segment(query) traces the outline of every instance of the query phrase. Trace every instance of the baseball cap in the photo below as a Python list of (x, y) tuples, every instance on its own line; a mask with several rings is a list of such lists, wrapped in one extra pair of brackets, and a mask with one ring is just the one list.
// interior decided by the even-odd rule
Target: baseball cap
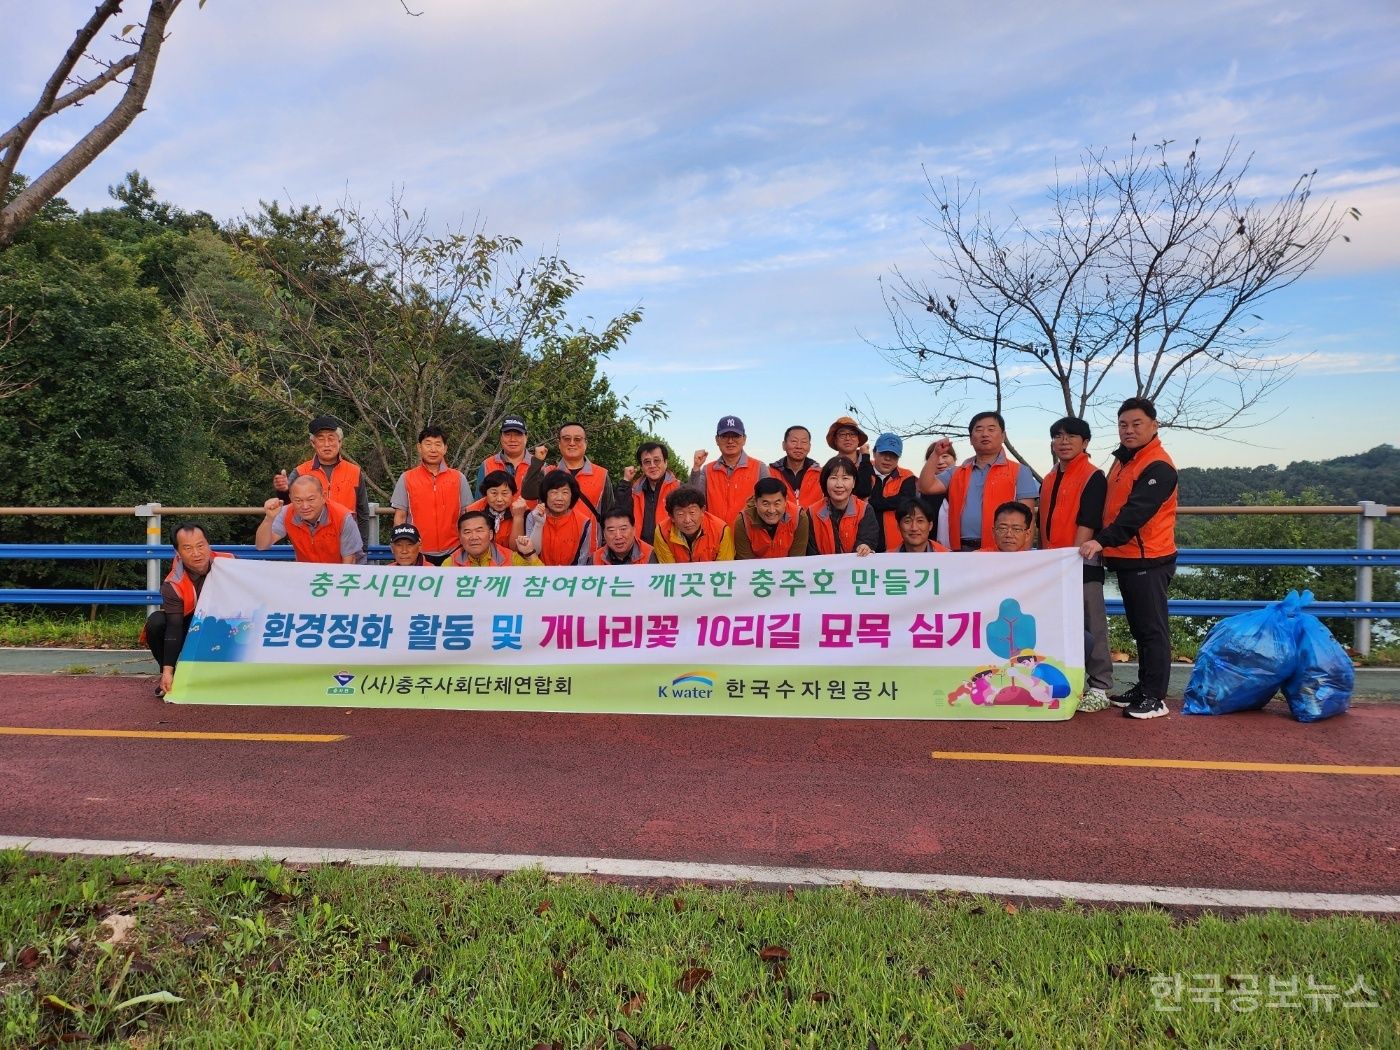
[(735, 416), (730, 415), (721, 418), (716, 426), (716, 436), (721, 436), (727, 434), (736, 434), (740, 436), (747, 436), (742, 420)]
[(415, 543), (421, 543), (421, 535), (414, 525), (405, 523), (396, 526), (392, 529), (390, 542), (391, 544), (403, 541)]
[(308, 434), (313, 435), (323, 431), (342, 429), (342, 423), (337, 417), (327, 414), (323, 414), (313, 418), (308, 427)]
[(876, 453), (887, 452), (892, 453), (897, 456), (902, 455), (903, 447), (902, 439), (894, 433), (888, 432), (883, 432), (877, 438), (872, 451)]
[(502, 434), (509, 431), (517, 431), (521, 433), (526, 433), (527, 429), (523, 418), (515, 415), (508, 415), (503, 419), (500, 430)]

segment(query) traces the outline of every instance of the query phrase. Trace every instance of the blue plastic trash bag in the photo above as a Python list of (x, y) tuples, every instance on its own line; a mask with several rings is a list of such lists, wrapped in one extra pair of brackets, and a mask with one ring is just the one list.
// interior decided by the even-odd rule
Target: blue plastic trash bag
[(1263, 708), (1294, 673), (1297, 666), (1297, 632), (1301, 606), (1312, 597), (1290, 592), (1286, 598), (1262, 609), (1235, 615), (1218, 622), (1212, 629), (1200, 649), (1184, 698), (1183, 713), (1216, 715)]
[(1354, 667), (1345, 650), (1316, 616), (1303, 612), (1298, 619), (1298, 662), (1295, 672), (1282, 687), (1294, 719), (1302, 722), (1314, 722), (1347, 711), (1354, 684)]

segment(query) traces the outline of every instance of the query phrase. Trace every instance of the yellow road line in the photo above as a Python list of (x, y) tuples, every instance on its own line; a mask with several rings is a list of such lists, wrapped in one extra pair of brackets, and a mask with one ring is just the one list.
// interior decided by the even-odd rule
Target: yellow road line
[(347, 737), (341, 734), (220, 733), (213, 732), (149, 731), (103, 729), (78, 729), (31, 727), (12, 727), (0, 726), (0, 735), (79, 737), (190, 740), (245, 741), (289, 743), (330, 743), (342, 741)]
[(1400, 766), (1366, 766), (1191, 760), (1078, 755), (1063, 755), (933, 751), (930, 756), (935, 759), (974, 761), (1035, 763), (1073, 765), (1109, 766), (1290, 773), (1303, 773), (1349, 775), (1400, 776)]

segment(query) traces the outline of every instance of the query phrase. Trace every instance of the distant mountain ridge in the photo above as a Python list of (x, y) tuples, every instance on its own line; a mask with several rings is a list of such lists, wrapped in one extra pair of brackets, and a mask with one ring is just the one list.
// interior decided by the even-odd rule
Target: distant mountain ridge
[(1366, 500), (1400, 506), (1400, 450), (1389, 444), (1382, 444), (1360, 454), (1319, 461), (1296, 461), (1283, 468), (1275, 466), (1202, 468), (1179, 465), (1180, 504), (1184, 506), (1224, 506), (1241, 504), (1243, 496), (1278, 491), (1295, 498), (1309, 488), (1325, 491), (1334, 505), (1353, 504)]

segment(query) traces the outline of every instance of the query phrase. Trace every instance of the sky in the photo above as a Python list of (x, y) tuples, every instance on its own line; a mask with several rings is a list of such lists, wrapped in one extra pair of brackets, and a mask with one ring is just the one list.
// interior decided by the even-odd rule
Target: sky
[[(144, 115), (63, 192), (77, 208), (107, 206), (107, 187), (138, 168), (165, 200), (227, 220), (257, 208), (259, 200), (384, 208), (393, 196), (443, 229), (472, 223), (564, 257), (586, 280), (573, 314), (596, 322), (638, 307), (645, 319), (603, 369), (632, 404), (665, 401), (671, 415), (657, 429), (684, 457), (713, 444), (715, 421), (733, 413), (747, 422), (750, 451), (773, 460), (788, 424), (809, 425), (820, 449), (827, 425), (851, 405), (892, 425), (913, 429), (940, 407), (928, 387), (906, 381), (877, 348), (895, 338), (878, 281), (930, 272), (928, 180), (960, 179), (994, 216), (1042, 213), (1055, 171), (1075, 171), (1085, 148), (1121, 155), (1132, 142), (1200, 143), (1201, 155), (1219, 158), (1232, 139), (1252, 158), (1248, 188), (1265, 199), (1315, 168), (1317, 197), (1362, 214), (1305, 278), (1261, 303), (1259, 331), (1298, 373), (1263, 405), (1254, 426), (1222, 435), (1166, 434), (1178, 465), (1253, 465), (1352, 454), (1400, 438), (1400, 11), (1394, 0), (1296, 4), (1231, 0), (1120, 4), (993, 0), (979, 4), (822, 2), (706, 3), (415, 0), (411, 17), (396, 0), (211, 0), (201, 9), (191, 0), (175, 13)], [(0, 0), (21, 30), (0, 35), (0, 124), (25, 113), (92, 2)], [(20, 165), (32, 177), (76, 139), (101, 109), (95, 101), (71, 118), (45, 124)], [(1007, 413), (1011, 438), (1040, 459), (1059, 405), (1033, 395)], [(1100, 462), (1114, 442), (1112, 413), (1092, 418)], [(904, 461), (914, 467), (924, 442), (914, 439)]]

